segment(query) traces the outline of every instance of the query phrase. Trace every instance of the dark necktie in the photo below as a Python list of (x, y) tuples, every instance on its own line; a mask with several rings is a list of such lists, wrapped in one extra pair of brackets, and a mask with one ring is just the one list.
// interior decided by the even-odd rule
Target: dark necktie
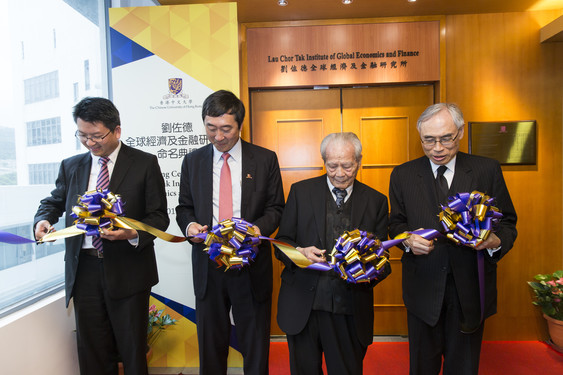
[[(109, 188), (109, 173), (107, 165), (109, 161), (109, 157), (100, 157), (99, 162), (100, 166), (100, 170), (97, 178), (96, 189), (104, 190)], [(101, 254), (103, 251), (102, 237), (97, 236), (92, 238), (92, 244)]]
[(341, 208), (344, 202), (344, 200), (347, 194), (347, 191), (344, 189), (340, 189), (335, 187), (332, 190), (336, 197), (336, 204), (338, 208)]
[(443, 165), (438, 168), (437, 173), (436, 179), (435, 181), (438, 194), (439, 202), (442, 203), (446, 203), (446, 201), (448, 194), (448, 184), (444, 174), (447, 169), (447, 167)]

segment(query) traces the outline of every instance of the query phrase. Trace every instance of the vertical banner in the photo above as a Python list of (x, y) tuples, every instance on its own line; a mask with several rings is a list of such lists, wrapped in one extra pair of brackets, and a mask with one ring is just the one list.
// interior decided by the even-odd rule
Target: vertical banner
[[(181, 163), (185, 155), (208, 143), (201, 117), (202, 101), (215, 90), (226, 89), (239, 94), (238, 28), (236, 3), (118, 8), (109, 9), (113, 90), (115, 103), (120, 112), (122, 124), (122, 140), (125, 144), (157, 155), (166, 185), (168, 208), (171, 223), (167, 232), (183, 236), (177, 225), (174, 210), (178, 202)], [(172, 243), (156, 240), (156, 250), (160, 283), (154, 287), (151, 302), (179, 321), (162, 333), (152, 348), (152, 356), (149, 362), (149, 367), (167, 367), (190, 368), (199, 366), (195, 319), (195, 299), (193, 291), (191, 248), (188, 242)], [(241, 367), (242, 359), (237, 351), (229, 359), (229, 366)]]

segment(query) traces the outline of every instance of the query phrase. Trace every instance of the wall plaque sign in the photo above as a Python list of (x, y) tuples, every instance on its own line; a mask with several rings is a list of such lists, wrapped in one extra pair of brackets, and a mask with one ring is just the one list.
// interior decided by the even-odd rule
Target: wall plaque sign
[(469, 139), (468, 143), (469, 149), (469, 153), (493, 158), (497, 160), (502, 164), (511, 164), (536, 165), (536, 120), (528, 121), (490, 122), (468, 122)]
[(440, 21), (423, 21), (370, 24), (252, 28), (247, 29), (248, 83), (250, 88), (269, 87), (321, 86), (328, 85), (439, 81), (440, 77)]

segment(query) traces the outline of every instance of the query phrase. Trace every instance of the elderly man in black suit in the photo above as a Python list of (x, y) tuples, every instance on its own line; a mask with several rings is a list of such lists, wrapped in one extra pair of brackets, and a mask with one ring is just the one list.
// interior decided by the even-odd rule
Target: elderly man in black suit
[[(477, 374), (483, 330), (483, 319), (496, 313), (496, 273), (497, 263), (512, 247), (517, 235), (515, 226), (517, 217), (498, 162), (491, 159), (459, 152), (459, 143), (464, 133), (464, 120), (461, 110), (454, 104), (439, 103), (428, 107), (419, 118), (417, 126), (425, 156), (396, 167), (391, 174), (389, 195), (391, 208), (389, 232), (391, 236), (421, 228), (441, 230), (438, 216), (441, 204), (446, 204), (447, 197), (456, 193), (478, 191), (494, 197), (504, 216), (497, 231), (476, 247), (458, 246), (443, 237), (433, 242), (415, 234), (403, 242), (404, 252), (402, 258), (403, 298), (407, 309), (410, 359), (410, 375), (439, 374), (443, 362), (443, 374)], [(479, 267), (484, 279), (480, 287)]]
[[(241, 217), (252, 223), (257, 234), (270, 236), (278, 226), (284, 206), (283, 186), (277, 157), (274, 152), (248, 143), (240, 139), (240, 132), (245, 113), (244, 105), (232, 92), (220, 90), (207, 97), (203, 104), (202, 117), (210, 144), (185, 156), (182, 164), (180, 186), (179, 204), (176, 208), (178, 226), (189, 236), (205, 232), (220, 221), (233, 217)], [(200, 374), (217, 375), (226, 374), (230, 334), (230, 314), (231, 308), (236, 328), (236, 335), (244, 363), (244, 373), (250, 375), (267, 375), (269, 350), (272, 283), (273, 283), (271, 245), (265, 241), (260, 245), (258, 255), (248, 267), (226, 270), (218, 267), (203, 250), (205, 246), (199, 238), (192, 238), (192, 260), (196, 306), (196, 320), (199, 348)]]
[[(118, 356), (123, 361), (125, 374), (134, 375), (147, 374), (146, 352), (149, 298), (151, 287), (158, 282), (158, 276), (152, 234), (126, 229), (104, 229), (100, 237), (78, 236), (66, 238), (65, 271), (66, 305), (73, 296), (76, 322), (79, 364), (81, 375), (118, 374)], [(70, 215), (79, 195), (91, 190), (109, 188), (111, 192), (121, 195), (124, 206), (124, 215), (164, 231), (169, 223), (164, 182), (156, 156), (128, 147), (120, 142), (121, 130), (119, 113), (111, 101), (104, 98), (85, 98), (74, 107), (73, 117), (77, 125), (76, 138), (90, 151), (62, 161), (55, 188), (49, 197), (42, 200), (35, 216), (35, 235), (38, 240), (49, 232), (64, 212), (67, 226), (72, 226), (74, 219)]]
[[(281, 276), (282, 280), (279, 297), (277, 319), (280, 327), (287, 335), (290, 354), (291, 375), (322, 374), (322, 355), (324, 351), (328, 373), (343, 375), (362, 374), (364, 357), (368, 346), (373, 342), (373, 287), (391, 272), (388, 263), (379, 279), (365, 284), (351, 284), (341, 279), (334, 271), (325, 272), (299, 268), (283, 253), (276, 249), (276, 255), (285, 265)], [(346, 231), (357, 229), (373, 233), (381, 240), (387, 240), (388, 208), (387, 197), (355, 179), (362, 159), (362, 144), (354, 133), (332, 133), (321, 142), (321, 151), (327, 174), (293, 184), (288, 197), (277, 238), (294, 246), (312, 262), (324, 262), (334, 246), (336, 239)]]

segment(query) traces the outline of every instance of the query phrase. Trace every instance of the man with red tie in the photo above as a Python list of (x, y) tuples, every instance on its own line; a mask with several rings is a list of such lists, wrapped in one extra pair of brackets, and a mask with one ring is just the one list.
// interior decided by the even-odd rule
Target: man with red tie
[[(158, 282), (158, 276), (152, 235), (146, 232), (120, 228), (102, 229), (99, 236), (75, 236), (66, 239), (65, 272), (66, 304), (73, 298), (76, 323), (78, 354), (81, 375), (118, 374), (117, 358), (121, 357), (126, 375), (139, 375), (148, 374), (146, 354), (149, 298), (151, 287)], [(121, 124), (118, 110), (110, 100), (103, 98), (93, 98), (87, 97), (74, 106), (73, 116), (77, 125), (76, 138), (90, 151), (62, 160), (55, 187), (50, 196), (42, 200), (34, 219), (35, 239), (41, 239), (66, 211), (66, 227), (73, 225), (72, 207), (77, 205), (77, 196), (96, 189), (109, 189), (112, 193), (119, 194), (124, 204), (124, 216), (134, 219), (161, 230), (166, 230), (169, 223), (164, 182), (156, 156), (127, 146), (121, 142)]]
[[(240, 132), (245, 113), (244, 105), (232, 92), (220, 90), (207, 97), (203, 104), (202, 117), (210, 144), (185, 156), (182, 164), (180, 184), (179, 204), (176, 208), (178, 226), (188, 237), (206, 232), (222, 220), (240, 216), (253, 224), (257, 235), (270, 236), (278, 226), (284, 205), (283, 187), (277, 157), (274, 152), (248, 143), (240, 139)], [(217, 375), (226, 374), (228, 352), (231, 335), (231, 310), (236, 328), (236, 337), (244, 362), (244, 373), (248, 375), (268, 375), (268, 365), (272, 284), (272, 270), (271, 247), (269, 243), (263, 242), (254, 261), (241, 269), (225, 269), (209, 259), (201, 239), (192, 238), (192, 262), (196, 303), (196, 322), (199, 348), (200, 374)]]

